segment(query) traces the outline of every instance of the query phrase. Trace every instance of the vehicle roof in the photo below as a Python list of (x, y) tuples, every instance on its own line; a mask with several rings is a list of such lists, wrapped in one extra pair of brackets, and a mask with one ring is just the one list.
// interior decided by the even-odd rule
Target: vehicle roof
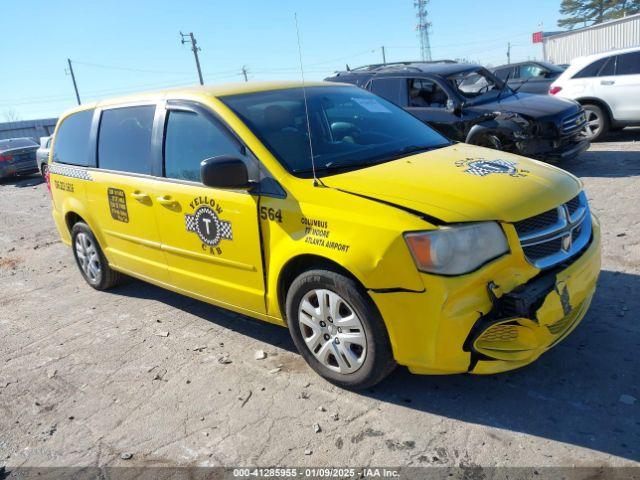
[(640, 47), (633, 47), (629, 48), (608, 51), (574, 58), (571, 62), (570, 67), (572, 67), (575, 65), (584, 65), (593, 61), (603, 58), (621, 54), (635, 52), (640, 51)]
[(632, 47), (623, 49), (615, 50), (579, 57), (574, 58), (571, 62), (569, 66), (558, 80), (564, 80), (573, 77), (574, 74), (591, 63), (602, 58), (610, 57), (616, 55), (640, 51), (640, 47)]
[(474, 64), (458, 63), (447, 61), (442, 61), (433, 63), (419, 62), (404, 62), (382, 65), (374, 65), (370, 68), (365, 66), (353, 70), (337, 72), (336, 77), (351, 75), (370, 75), (368, 76), (387, 74), (394, 74), (429, 73), (439, 75), (447, 76), (480, 68), (482, 66)]
[(544, 65), (559, 66), (557, 65), (547, 61), (539, 60), (529, 60), (527, 61), (517, 62), (513, 63), (500, 65), (495, 67), (492, 67), (491, 70), (493, 70), (518, 66), (530, 64), (540, 64)]
[[(200, 96), (213, 97), (221, 97), (230, 95), (254, 93), (258, 92), (302, 87), (302, 82), (296, 81), (276, 81), (272, 82), (244, 82), (210, 85), (179, 87), (153, 91), (140, 92), (123, 96), (110, 98), (82, 105), (66, 111), (63, 116), (79, 111), (100, 107), (120, 104), (141, 102), (152, 99), (162, 99), (170, 96), (178, 98), (183, 97), (187, 98)], [(352, 83), (338, 84), (334, 82), (319, 82), (305, 82), (305, 87), (334, 87), (339, 84), (348, 87), (353, 87)]]

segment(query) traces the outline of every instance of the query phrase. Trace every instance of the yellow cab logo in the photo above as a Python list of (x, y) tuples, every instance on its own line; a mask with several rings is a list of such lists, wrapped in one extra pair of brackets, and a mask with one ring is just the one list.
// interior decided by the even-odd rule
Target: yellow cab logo
[(194, 233), (198, 236), (202, 243), (202, 251), (207, 251), (212, 254), (222, 254), (222, 249), (218, 246), (222, 240), (233, 240), (233, 235), (231, 222), (225, 221), (219, 217), (223, 212), (222, 207), (213, 199), (206, 196), (198, 196), (191, 201), (189, 205), (194, 212), (191, 214), (185, 214), (185, 222), (186, 230)]

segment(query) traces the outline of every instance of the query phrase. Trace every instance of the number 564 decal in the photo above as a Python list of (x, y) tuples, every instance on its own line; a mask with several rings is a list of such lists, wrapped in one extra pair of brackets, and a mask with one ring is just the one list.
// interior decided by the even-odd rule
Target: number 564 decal
[(269, 207), (262, 206), (260, 209), (260, 218), (263, 220), (275, 221), (281, 224), (282, 220), (282, 214), (281, 209), (267, 208)]

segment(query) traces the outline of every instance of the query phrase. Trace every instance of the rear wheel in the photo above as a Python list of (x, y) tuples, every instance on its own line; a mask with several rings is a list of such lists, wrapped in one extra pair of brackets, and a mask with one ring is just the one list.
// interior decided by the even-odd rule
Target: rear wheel
[(379, 382), (391, 372), (395, 366), (387, 331), (380, 315), (372, 301), (355, 281), (339, 273), (328, 270), (310, 270), (303, 273), (293, 281), (287, 294), (286, 308), (289, 330), (299, 352), (318, 374), (337, 385), (346, 388), (367, 388)]
[(41, 167), (41, 172), (42, 177), (46, 179), (48, 174), (49, 168), (47, 163), (43, 163)]
[(592, 104), (585, 104), (583, 106), (586, 118), (586, 124), (582, 134), (584, 138), (592, 142), (596, 142), (603, 138), (608, 132), (610, 128), (610, 121), (608, 115), (600, 106)]
[(111, 269), (96, 239), (87, 224), (78, 221), (72, 228), (72, 246), (74, 257), (82, 275), (86, 282), (92, 287), (98, 290), (105, 290), (118, 284), (122, 277), (120, 273)]

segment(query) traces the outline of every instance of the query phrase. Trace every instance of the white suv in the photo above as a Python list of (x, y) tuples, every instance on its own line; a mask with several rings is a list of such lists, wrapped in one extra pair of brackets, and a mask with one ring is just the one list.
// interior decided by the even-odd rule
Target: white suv
[(549, 94), (575, 100), (582, 104), (587, 114), (587, 123), (584, 134), (589, 140), (596, 141), (601, 138), (611, 129), (620, 129), (630, 125), (640, 125), (640, 47), (607, 52), (574, 59), (569, 67), (551, 85)]

